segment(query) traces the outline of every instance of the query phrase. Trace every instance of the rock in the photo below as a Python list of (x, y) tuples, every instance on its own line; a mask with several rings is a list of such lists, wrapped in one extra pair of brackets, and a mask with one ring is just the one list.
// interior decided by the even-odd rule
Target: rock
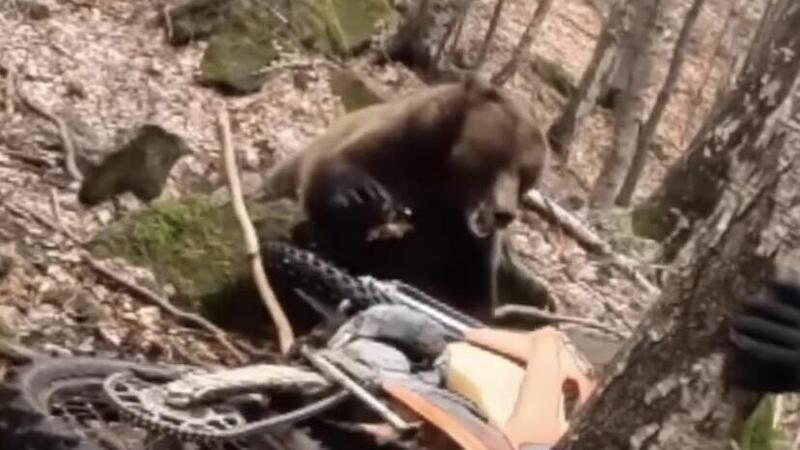
[(441, 43), (451, 31), (452, 18), (458, 16), (463, 9), (465, 5), (469, 5), (470, 1), (458, 0), (430, 0), (428, 4), (428, 16), (425, 23), (421, 25), (416, 12), (424, 0), (410, 0), (398, 6), (404, 11), (398, 25), (387, 31), (386, 43), (383, 53), (389, 59), (404, 64), (413, 70), (425, 80), (436, 79), (441, 79), (452, 75), (436, 58)]
[(47, 5), (34, 1), (23, 1), (16, 1), (16, 8), (29, 19), (38, 21), (39, 20), (45, 20), (51, 17), (52, 14), (50, 9)]
[(604, 238), (618, 251), (622, 253), (644, 261), (653, 261), (657, 256), (661, 247), (658, 242), (639, 236), (635, 234), (631, 210), (626, 208), (615, 208), (599, 211), (591, 209), (588, 213), (588, 219), (596, 231)]
[(168, 16), (165, 25), (168, 32), (168, 39), (171, 44), (176, 46), (185, 45), (193, 41), (204, 39), (213, 34), (226, 19), (230, 13), (234, 0), (190, 0), (172, 8), (167, 11)]
[[(240, 182), (242, 190), (242, 195), (246, 198), (256, 195), (264, 189), (264, 179), (262, 173), (252, 172), (246, 172), (242, 171), (240, 178)], [(212, 204), (221, 206), (230, 202), (230, 194), (227, 184), (213, 191), (209, 199)]]
[(87, 207), (94, 206), (126, 192), (132, 192), (140, 201), (149, 202), (157, 198), (162, 192), (168, 176), (173, 166), (182, 157), (192, 152), (180, 136), (153, 124), (147, 124), (140, 127), (135, 133), (133, 138), (120, 149), (108, 155), (97, 165), (90, 164), (86, 167), (78, 196), (80, 202)]
[(292, 11), (292, 26), (299, 34), (302, 42), (309, 47), (326, 54), (334, 54), (340, 56), (348, 56), (367, 46), (380, 21), (385, 20), (391, 20), (394, 16), (394, 12), (387, 0), (296, 0), (291, 3)]
[(273, 41), (273, 30), (277, 29), (279, 24), (272, 13), (263, 5), (238, 2), (232, 7), (229, 18), (219, 25), (210, 40), (200, 65), (202, 83), (216, 87), (223, 93), (231, 95), (244, 95), (258, 91), (266, 79), (264, 69), (278, 57)]
[(383, 102), (385, 99), (381, 98), (374, 90), (369, 87), (365, 81), (350, 69), (336, 69), (331, 72), (330, 86), (332, 91), (335, 95), (339, 96), (345, 108), (348, 113), (370, 105)]
[(577, 90), (577, 84), (572, 75), (568, 72), (559, 64), (547, 58), (537, 55), (531, 64), (531, 69), (546, 83), (566, 98), (570, 98)]
[[(211, 202), (207, 196), (159, 202), (151, 208), (133, 213), (116, 222), (97, 235), (86, 247), (97, 258), (120, 257), (135, 265), (151, 269), (160, 285), (171, 284), (175, 290), (174, 301), (184, 306), (201, 312), (228, 325), (261, 328), (270, 324), (252, 283), (249, 266), (239, 225), (230, 204), (218, 205)], [(249, 202), (247, 208), (262, 243), (272, 239), (287, 239), (293, 226), (302, 219), (302, 211), (292, 202), (283, 200), (265, 204)]]
[(631, 216), (631, 221), (632, 231), (636, 236), (661, 242), (667, 239), (676, 227), (680, 225), (681, 221), (679, 216), (673, 212), (661, 210), (657, 203), (651, 204), (644, 203), (635, 208)]

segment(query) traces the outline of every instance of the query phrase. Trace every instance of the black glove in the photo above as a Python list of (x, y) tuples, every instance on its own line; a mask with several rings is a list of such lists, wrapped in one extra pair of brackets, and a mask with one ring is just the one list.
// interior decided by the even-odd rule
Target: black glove
[(732, 383), (744, 388), (761, 392), (784, 392), (800, 390), (800, 285), (770, 282), (763, 293), (745, 301), (743, 310), (734, 317), (731, 330), (731, 338), (734, 348), (731, 356), (729, 377)]

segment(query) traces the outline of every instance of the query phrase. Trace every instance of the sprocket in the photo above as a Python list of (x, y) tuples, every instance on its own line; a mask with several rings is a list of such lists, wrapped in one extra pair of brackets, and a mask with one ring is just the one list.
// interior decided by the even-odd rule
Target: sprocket
[(225, 400), (217, 402), (213, 401), (183, 406), (177, 406), (171, 399), (171, 393), (166, 385), (145, 380), (132, 373), (117, 373), (105, 379), (103, 387), (113, 407), (130, 420), (155, 431), (177, 436), (183, 441), (191, 441), (205, 443), (216, 443), (229, 442), (260, 434), (284, 430), (297, 422), (319, 414), (330, 409), (348, 396), (346, 391), (337, 391), (296, 410), (250, 422), (233, 404)]

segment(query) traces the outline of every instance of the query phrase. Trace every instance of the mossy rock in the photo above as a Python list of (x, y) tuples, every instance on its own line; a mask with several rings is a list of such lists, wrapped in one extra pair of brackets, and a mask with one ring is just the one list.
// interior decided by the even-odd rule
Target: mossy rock
[(209, 39), (209, 44), (204, 53), (200, 66), (202, 83), (215, 86), (224, 93), (234, 95), (243, 95), (259, 91), (266, 78), (265, 70), (278, 56), (274, 43), (276, 32), (280, 25), (267, 7), (257, 2), (252, 4), (242, 1), (235, 4), (231, 9), (230, 16)]
[(381, 103), (385, 100), (367, 85), (364, 80), (351, 70), (347, 69), (337, 69), (332, 71), (331, 75), (330, 84), (332, 92), (340, 98), (347, 113), (375, 104)]
[(532, 69), (545, 83), (549, 85), (563, 96), (569, 98), (574, 95), (577, 90), (577, 84), (572, 75), (563, 68), (563, 66), (549, 59), (537, 55), (532, 64)]
[(652, 205), (646, 204), (637, 207), (632, 211), (631, 218), (631, 224), (633, 233), (637, 236), (662, 242), (672, 233), (678, 221), (675, 215), (671, 212), (660, 209), (657, 204)]
[(616, 208), (589, 211), (588, 218), (594, 229), (618, 251), (624, 254), (646, 261), (651, 261), (655, 259), (660, 249), (658, 242), (635, 235), (631, 212), (628, 208)]
[(368, 43), (379, 22), (383, 20), (391, 20), (395, 13), (387, 0), (294, 0), (292, 4), (292, 26), (299, 34), (302, 42), (309, 47), (328, 55), (348, 56), (362, 48)]
[[(230, 292), (250, 281), (250, 271), (244, 247), (242, 234), (231, 205), (216, 206), (206, 198), (196, 197), (177, 200), (169, 200), (155, 203), (152, 208), (134, 213), (109, 226), (88, 245), (88, 250), (98, 258), (121, 257), (133, 264), (151, 269), (160, 283), (174, 286), (176, 293), (174, 300), (183, 306), (202, 312), (219, 309), (219, 303), (228, 303)], [(295, 203), (287, 201), (277, 201), (268, 204), (250, 203), (247, 207), (261, 242), (276, 239), (288, 239), (292, 227), (302, 219), (302, 214)]]
[(171, 45), (179, 46), (188, 44), (193, 41), (204, 39), (212, 35), (229, 16), (233, 6), (237, 0), (193, 0), (171, 8), (168, 12), (168, 18), (169, 22), (164, 24), (170, 32), (168, 38)]

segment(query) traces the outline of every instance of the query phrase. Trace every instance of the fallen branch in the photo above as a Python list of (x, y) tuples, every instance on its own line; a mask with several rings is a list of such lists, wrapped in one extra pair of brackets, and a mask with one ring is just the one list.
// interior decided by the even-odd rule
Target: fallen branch
[(9, 69), (6, 74), (5, 91), (5, 113), (9, 118), (13, 115), (14, 111), (15, 87), (15, 75), (13, 70)]
[[(206, 319), (199, 315), (184, 311), (176, 307), (167, 299), (122, 277), (115, 272), (105, 267), (84, 250), (80, 254), (82, 260), (91, 268), (98, 273), (118, 283), (136, 295), (158, 306), (181, 321), (198, 326), (211, 334), (225, 347), (229, 350), (240, 363), (245, 363), (249, 360), (231, 342), (224, 331)], [(6, 209), (18, 216), (25, 217), (31, 217), (52, 230), (61, 233), (77, 245), (81, 245), (82, 241), (78, 237), (71, 233), (65, 228), (61, 228), (35, 211), (21, 206), (14, 205), (7, 201), (3, 203)]]
[(101, 275), (121, 285), (137, 296), (151, 302), (183, 322), (193, 324), (206, 330), (212, 334), (239, 362), (243, 364), (249, 361), (228, 338), (224, 331), (200, 315), (183, 311), (172, 304), (169, 300), (146, 288), (138, 285), (124, 278), (114, 271), (106, 267), (87, 253), (83, 253), (82, 259), (88, 266)]
[(556, 203), (546, 198), (537, 189), (530, 189), (523, 198), (524, 203), (545, 216), (557, 222), (586, 249), (592, 252), (609, 258), (610, 262), (651, 294), (657, 294), (661, 291), (634, 268), (638, 263), (632, 259), (616, 253), (611, 246), (583, 224), (579, 219), (575, 217)]
[(65, 154), (65, 168), (70, 177), (76, 181), (82, 181), (83, 177), (76, 163), (76, 154), (74, 145), (69, 128), (65, 120), (49, 111), (43, 106), (38, 104), (34, 101), (26, 96), (21, 89), (17, 89), (17, 96), (27, 107), (37, 114), (45, 118), (53, 123), (57, 126), (59, 134)]
[(1, 356), (15, 363), (25, 364), (35, 360), (45, 358), (45, 355), (21, 344), (13, 341), (7, 338), (0, 338), (0, 356)]
[(30, 154), (20, 151), (11, 150), (7, 149), (3, 149), (2, 153), (8, 156), (9, 158), (18, 160), (24, 163), (32, 165), (36, 167), (52, 168), (54, 165), (52, 161), (48, 158)]
[(218, 117), (218, 123), (222, 148), (222, 156), (230, 191), (231, 200), (235, 214), (242, 230), (247, 254), (256, 286), (263, 301), (275, 325), (282, 354), (286, 355), (294, 344), (294, 334), (291, 326), (266, 277), (261, 259), (260, 248), (257, 235), (248, 214), (244, 201), (235, 158), (230, 129), (230, 122), (227, 110), (223, 106), (220, 110)]
[(43, 215), (29, 208), (19, 205), (14, 204), (7, 200), (4, 205), (8, 211), (24, 219), (28, 219), (32, 218), (35, 221), (54, 231), (61, 233), (74, 243), (82, 246), (83, 240), (65, 227), (61, 227), (50, 220)]
[(511, 304), (498, 307), (493, 312), (494, 319), (505, 319), (511, 316), (519, 316), (545, 320), (549, 322), (555, 322), (570, 323), (584, 326), (602, 331), (622, 339), (627, 339), (628, 336), (612, 327), (590, 319), (552, 313), (532, 306)]
[(58, 198), (58, 194), (57, 189), (53, 187), (50, 191), (51, 202), (53, 211), (53, 216), (57, 222), (59, 228), (64, 229), (63, 219), (61, 211), (60, 202)]

